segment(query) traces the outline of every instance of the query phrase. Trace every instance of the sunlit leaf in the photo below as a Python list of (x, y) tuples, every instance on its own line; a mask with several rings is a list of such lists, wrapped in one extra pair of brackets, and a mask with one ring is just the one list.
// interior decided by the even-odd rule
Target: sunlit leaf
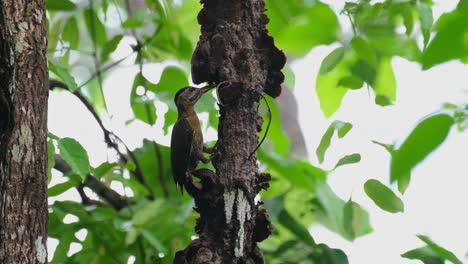
[(382, 209), (389, 212), (393, 213), (402, 212), (404, 211), (404, 205), (400, 198), (395, 195), (389, 188), (378, 181), (379, 180), (371, 179), (364, 184), (364, 189), (366, 193), (374, 202), (378, 206)]
[(373, 87), (377, 95), (388, 97), (387, 98), (392, 102), (396, 100), (396, 81), (392, 67), (391, 61), (389, 57), (384, 57), (380, 59), (380, 64), (377, 73), (375, 84)]

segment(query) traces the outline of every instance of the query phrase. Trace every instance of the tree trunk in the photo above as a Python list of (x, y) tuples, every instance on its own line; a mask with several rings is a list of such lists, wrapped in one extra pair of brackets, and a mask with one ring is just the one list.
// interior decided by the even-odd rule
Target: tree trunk
[(45, 0), (30, 1), (22, 0), (7, 1), (1, 0), (0, 5), (0, 263), (4, 264), (33, 263), (47, 263), (46, 241), (47, 235), (47, 118), (48, 83), (47, 60), (46, 54), (47, 50), (45, 25), (46, 21)]
[(220, 119), (218, 135), (217, 150), (212, 163), (216, 169), (216, 174), (205, 169), (200, 169), (194, 173), (201, 181), (202, 188), (191, 193), (195, 200), (196, 209), (200, 214), (196, 228), (199, 238), (195, 240), (184, 250), (177, 253), (175, 263), (203, 264), (216, 263), (246, 263), (249, 258), (256, 263), (263, 263), (263, 256), (255, 243), (263, 240), (271, 234), (273, 228), (266, 213), (254, 199), (261, 189), (266, 189), (270, 178), (269, 174), (259, 173), (255, 154), (250, 157), (259, 142), (257, 134), (261, 129), (262, 120), (258, 113), (259, 102), (263, 92), (275, 98), (281, 93), (281, 84), (284, 78), (280, 70), (285, 64), (285, 55), (275, 47), (273, 40), (267, 33), (265, 26), (269, 20), (264, 14), (264, 0), (201, 0), (204, 6), (198, 17), (202, 33), (192, 59), (192, 76), (195, 83), (210, 82), (218, 85), (220, 104)]

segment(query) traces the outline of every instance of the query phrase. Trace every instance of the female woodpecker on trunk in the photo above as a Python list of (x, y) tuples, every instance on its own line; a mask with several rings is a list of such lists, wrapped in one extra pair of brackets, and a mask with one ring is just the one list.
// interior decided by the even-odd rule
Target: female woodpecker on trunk
[(194, 106), (201, 97), (205, 93), (212, 89), (212, 86), (207, 86), (202, 88), (186, 87), (179, 90), (175, 96), (175, 101), (178, 111), (178, 119), (173, 128), (171, 139), (171, 156), (173, 175), (176, 186), (181, 189), (189, 187), (193, 184), (192, 179), (192, 174), (199, 162), (207, 163), (211, 160), (203, 156), (204, 149), (203, 142), (203, 137), (200, 122), (194, 110)]

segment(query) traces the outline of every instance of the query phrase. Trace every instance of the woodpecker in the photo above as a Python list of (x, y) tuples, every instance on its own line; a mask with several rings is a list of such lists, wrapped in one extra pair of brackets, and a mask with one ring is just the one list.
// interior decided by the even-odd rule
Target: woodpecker
[(178, 119), (173, 128), (171, 138), (171, 160), (174, 180), (178, 189), (180, 186), (182, 193), (184, 186), (187, 190), (187, 184), (192, 184), (192, 174), (199, 162), (207, 163), (211, 160), (203, 156), (204, 149), (203, 138), (200, 122), (196, 113), (195, 114), (194, 106), (201, 97), (205, 93), (212, 89), (212, 86), (208, 86), (201, 88), (189, 87), (181, 88), (176, 94), (174, 100), (178, 110)]

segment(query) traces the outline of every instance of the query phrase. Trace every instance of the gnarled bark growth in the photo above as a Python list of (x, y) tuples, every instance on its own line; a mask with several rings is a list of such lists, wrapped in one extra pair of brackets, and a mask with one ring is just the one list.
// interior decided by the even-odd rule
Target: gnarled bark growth
[(273, 97), (279, 96), (284, 77), (281, 70), (285, 63), (285, 55), (275, 47), (273, 38), (269, 36), (265, 27), (269, 20), (264, 14), (264, 0), (201, 0), (204, 6), (198, 17), (202, 34), (192, 58), (192, 66), (193, 82), (198, 83), (207, 82), (219, 84), (220, 116), (217, 150), (213, 163), (216, 173), (206, 169), (199, 170), (194, 173), (201, 181), (202, 188), (189, 191), (195, 200), (197, 212), (201, 213), (195, 230), (200, 237), (195, 240), (184, 250), (177, 253), (175, 263), (199, 264), (204, 263), (246, 263), (250, 257), (255, 263), (263, 263), (263, 258), (256, 244), (270, 235), (273, 228), (266, 213), (254, 199), (261, 189), (267, 189), (270, 175), (259, 173), (255, 155), (248, 158), (257, 145), (258, 141), (257, 133), (260, 129), (261, 119), (258, 113), (259, 102), (262, 91)]

